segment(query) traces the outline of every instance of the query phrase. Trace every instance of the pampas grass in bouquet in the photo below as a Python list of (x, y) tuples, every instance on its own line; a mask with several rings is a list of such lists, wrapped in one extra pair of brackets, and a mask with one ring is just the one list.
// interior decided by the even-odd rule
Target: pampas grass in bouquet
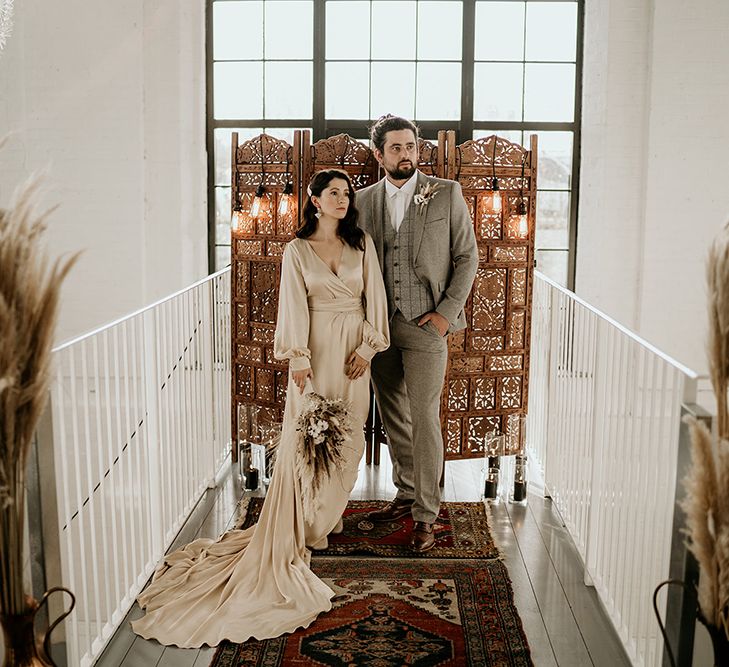
[(327, 399), (317, 393), (311, 392), (305, 396), (305, 404), (296, 422), (297, 442), (295, 467), (300, 481), (304, 519), (311, 523), (319, 508), (318, 493), (324, 480), (330, 478), (335, 471), (340, 468), (344, 460), (344, 448), (346, 443), (351, 440), (352, 428), (352, 420), (348, 404), (341, 399)]
[(49, 211), (40, 212), (35, 203), (39, 196), (37, 179), (16, 191), (9, 209), (0, 211), (0, 612), (4, 617), (27, 612), (28, 602), (23, 590), (23, 543), (26, 463), (35, 428), (45, 406), (49, 387), (51, 355), (61, 284), (77, 257), (50, 263), (40, 243)]
[(702, 621), (722, 633), (729, 639), (729, 415), (727, 407), (727, 391), (729, 387), (729, 224), (714, 240), (709, 253), (707, 264), (708, 309), (709, 313), (708, 354), (709, 370), (717, 407), (716, 434), (711, 434), (705, 425), (692, 417), (686, 418), (691, 434), (692, 464), (684, 482), (686, 493), (683, 508), (686, 514), (686, 527), (689, 548), (699, 563), (698, 602)]

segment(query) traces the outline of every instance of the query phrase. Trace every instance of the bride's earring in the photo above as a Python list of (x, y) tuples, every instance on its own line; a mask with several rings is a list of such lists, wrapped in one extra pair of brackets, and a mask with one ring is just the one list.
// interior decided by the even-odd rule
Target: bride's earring
[(319, 219), (322, 217), (322, 213), (320, 209), (317, 209), (317, 213), (316, 211), (315, 216), (318, 220)]

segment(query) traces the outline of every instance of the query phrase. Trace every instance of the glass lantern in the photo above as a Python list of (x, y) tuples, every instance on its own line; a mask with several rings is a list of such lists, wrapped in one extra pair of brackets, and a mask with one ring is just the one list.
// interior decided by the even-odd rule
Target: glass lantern
[(505, 436), (501, 435), (494, 431), (486, 435), (484, 454), (484, 466), (483, 470), (485, 474), (484, 485), (484, 498), (493, 502), (498, 502), (500, 497), (501, 471), (501, 456), (504, 452)]

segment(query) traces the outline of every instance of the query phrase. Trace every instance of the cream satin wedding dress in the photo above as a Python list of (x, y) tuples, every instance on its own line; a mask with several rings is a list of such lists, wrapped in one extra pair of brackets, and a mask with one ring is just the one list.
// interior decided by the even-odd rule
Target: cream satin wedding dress
[(272, 479), (257, 525), (245, 530), (230, 530), (217, 540), (200, 539), (166, 556), (154, 575), (151, 585), (137, 598), (146, 615), (132, 624), (135, 633), (168, 645), (187, 647), (214, 646), (226, 639), (235, 642), (276, 637), (308, 625), (321, 613), (331, 609), (332, 590), (310, 570), (310, 548), (326, 549), (327, 536), (339, 521), (356, 479), (359, 462), (364, 449), (363, 427), (369, 407), (369, 373), (352, 382), (345, 376), (345, 361), (354, 349), (367, 360), (389, 346), (386, 296), (375, 249), (368, 235), (364, 253), (345, 244), (339, 268), (335, 274), (304, 239), (293, 239), (284, 252), (274, 353), (278, 359), (288, 359), (292, 370), (313, 369), (313, 389), (327, 398), (343, 398), (351, 403), (354, 429), (345, 466), (321, 486), (319, 510), (312, 524), (303, 520), (299, 481), (294, 474), (295, 422), (304, 399), (290, 378), (279, 450)]

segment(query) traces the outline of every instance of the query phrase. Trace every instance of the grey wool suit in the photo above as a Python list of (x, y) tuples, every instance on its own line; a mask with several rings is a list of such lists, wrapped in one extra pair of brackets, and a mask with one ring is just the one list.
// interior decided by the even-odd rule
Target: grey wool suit
[(419, 328), (417, 321), (427, 312), (434, 310), (449, 320), (449, 333), (466, 327), (463, 308), (472, 287), (478, 264), (478, 252), (471, 219), (459, 184), (453, 181), (430, 177), (418, 172), (415, 194), (430, 183), (436, 192), (425, 205), (420, 205), (413, 199), (397, 232), (392, 228), (386, 204), (385, 179), (356, 193), (356, 205), (360, 214), (359, 223), (373, 238), (385, 282), (390, 322), (391, 347), (372, 359), (372, 379), (378, 406), (387, 435), (393, 467), (393, 480), (398, 490), (398, 499), (413, 499), (412, 514), (414, 521), (434, 522), (439, 512), (441, 491), (439, 486), (444, 454), (440, 425), (440, 399), (447, 361), (447, 337), (441, 337), (432, 321)]

